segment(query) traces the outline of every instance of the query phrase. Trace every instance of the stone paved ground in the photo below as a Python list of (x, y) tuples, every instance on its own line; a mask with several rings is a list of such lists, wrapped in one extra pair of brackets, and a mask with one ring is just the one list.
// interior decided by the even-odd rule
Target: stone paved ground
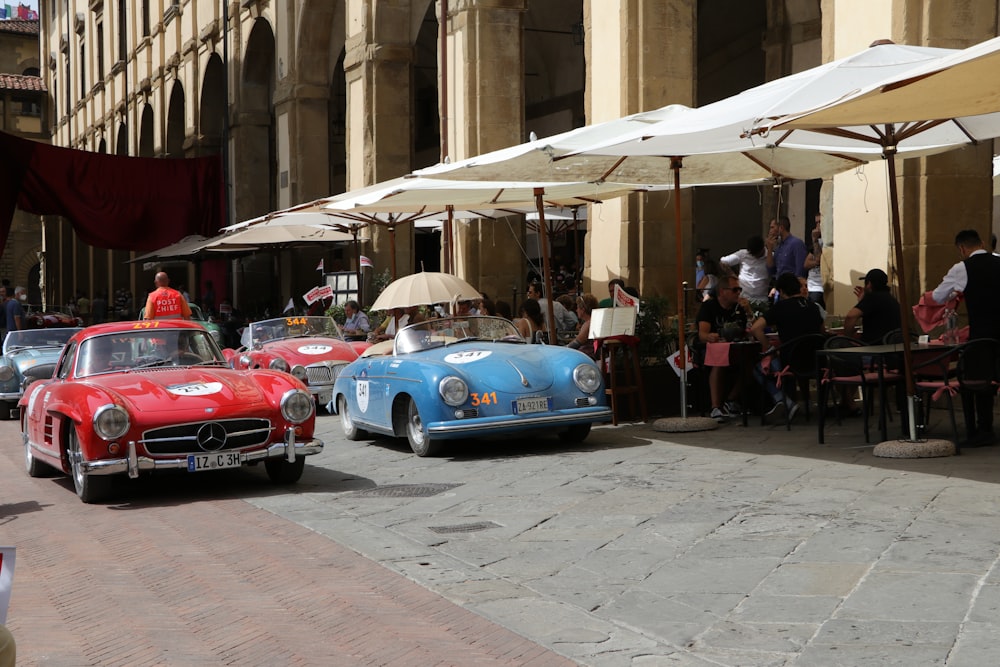
[(573, 663), (459, 606), (319, 534), (243, 501), (244, 497), (275, 492), (261, 471), (230, 474), (211, 482), (173, 475), (139, 488), (128, 488), (110, 505), (84, 505), (78, 501), (67, 478), (31, 479), (24, 473), (15, 422), (0, 425), (0, 543), (17, 546), (17, 562), (8, 624), (18, 643), (19, 665), (247, 665), (568, 665)]
[[(420, 460), (399, 442), (345, 442), (334, 417), (322, 416), (318, 425), (328, 450), (311, 459), (302, 482), (290, 493), (274, 492), (260, 473), (238, 473), (207, 486), (195, 476), (130, 486), (114, 506), (82, 508), (64, 480), (29, 480), (20, 473), (11, 425), (2, 425), (0, 542), (14, 534), (36, 563), (18, 569), (11, 625), (33, 652), (30, 664), (378, 664), (469, 664), (478, 659), (510, 664), (559, 664), (557, 653), (585, 666), (949, 665), (955, 667), (996, 664), (1000, 617), (1000, 447), (968, 450), (961, 456), (937, 459), (877, 459), (863, 441), (857, 418), (830, 427), (826, 446), (817, 445), (813, 427), (725, 427), (709, 433), (667, 435), (642, 425), (598, 428), (582, 446), (528, 437), (463, 443), (448, 457)], [(115, 622), (113, 631), (93, 622), (98, 608)]]

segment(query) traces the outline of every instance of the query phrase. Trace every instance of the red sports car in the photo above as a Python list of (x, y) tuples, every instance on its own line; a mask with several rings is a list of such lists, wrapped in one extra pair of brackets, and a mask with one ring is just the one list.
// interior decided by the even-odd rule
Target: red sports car
[(321, 406), (331, 402), (333, 385), (342, 368), (359, 356), (370, 344), (364, 341), (347, 342), (333, 318), (325, 316), (290, 316), (250, 323), (244, 330), (241, 339), (242, 347), (238, 350), (224, 350), (225, 355), (234, 369), (270, 369), (288, 372), (304, 382)]
[(83, 327), (83, 320), (79, 317), (65, 313), (54, 311), (43, 311), (40, 306), (32, 305), (29, 304), (24, 307), (25, 313), (25, 329), (35, 329), (69, 327)]
[(97, 502), (110, 494), (113, 476), (127, 474), (131, 479), (152, 471), (172, 469), (200, 472), (264, 463), (269, 479), (280, 484), (297, 482), (303, 472), (304, 456), (321, 452), (324, 443), (314, 438), (315, 404), (303, 383), (286, 373), (263, 370), (245, 371), (230, 369), (215, 340), (197, 323), (179, 320), (157, 320), (94, 325), (71, 336), (57, 361), (54, 377), (31, 384), (19, 402), (26, 469), (31, 477), (41, 476), (55, 469), (70, 474), (82, 502)]

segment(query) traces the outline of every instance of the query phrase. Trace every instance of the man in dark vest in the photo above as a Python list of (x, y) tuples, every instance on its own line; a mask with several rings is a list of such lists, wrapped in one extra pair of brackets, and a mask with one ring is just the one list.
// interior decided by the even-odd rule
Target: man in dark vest
[[(959, 295), (964, 296), (969, 320), (969, 339), (990, 338), (1000, 340), (1000, 302), (997, 290), (1000, 285), (1000, 258), (986, 251), (977, 230), (961, 230), (954, 239), (962, 259), (949, 270), (940, 284), (933, 290), (933, 298), (938, 304), (943, 304)], [(993, 421), (993, 391), (983, 391), (971, 396), (963, 394), (962, 398), (969, 441), (962, 446), (980, 446), (994, 444)]]

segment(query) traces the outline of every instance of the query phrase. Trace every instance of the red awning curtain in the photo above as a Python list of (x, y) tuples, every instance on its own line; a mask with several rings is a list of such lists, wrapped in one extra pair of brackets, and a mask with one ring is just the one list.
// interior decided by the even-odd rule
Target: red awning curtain
[(98, 248), (143, 251), (155, 250), (191, 234), (213, 237), (225, 221), (225, 200), (221, 156), (184, 159), (146, 158), (111, 155), (47, 145), (0, 132), (0, 235), (0, 254), (6, 242), (15, 207), (36, 215), (59, 215), (67, 218), (82, 241)]

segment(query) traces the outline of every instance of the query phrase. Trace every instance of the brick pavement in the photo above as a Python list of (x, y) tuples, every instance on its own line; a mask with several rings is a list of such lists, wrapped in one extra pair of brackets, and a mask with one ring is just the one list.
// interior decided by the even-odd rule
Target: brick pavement
[(275, 494), (261, 471), (225, 473), (216, 480), (168, 475), (133, 488), (107, 505), (80, 504), (67, 478), (31, 479), (24, 472), (17, 424), (0, 423), (0, 543), (17, 546), (17, 565), (8, 624), (18, 643), (19, 665), (185, 665), (208, 664), (265, 665), (573, 665), (568, 660), (459, 606), (310, 530), (246, 503), (243, 496)]

